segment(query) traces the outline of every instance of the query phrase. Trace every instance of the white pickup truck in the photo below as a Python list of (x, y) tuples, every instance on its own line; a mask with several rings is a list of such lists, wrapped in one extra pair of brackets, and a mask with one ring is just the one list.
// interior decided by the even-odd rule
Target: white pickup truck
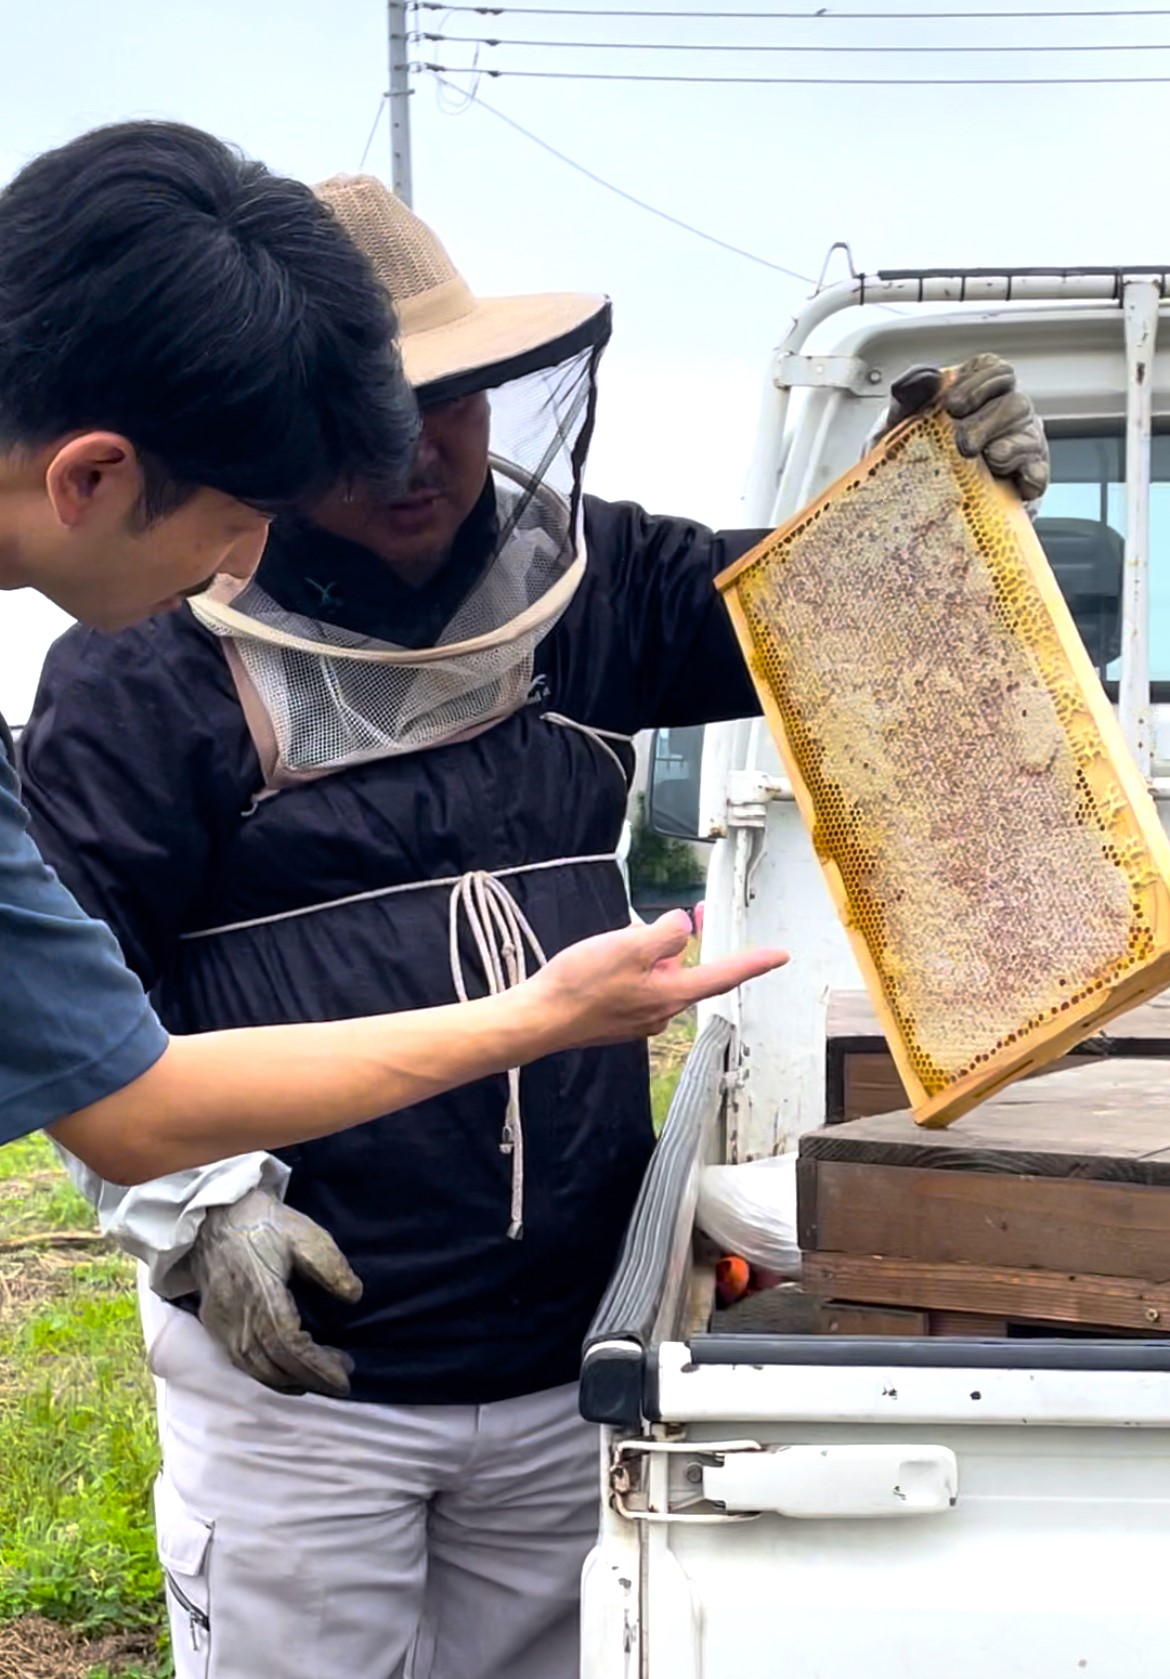
[[(713, 1315), (694, 1260), (694, 1211), (701, 1164), (780, 1154), (825, 1121), (826, 1006), (830, 992), (861, 983), (770, 740), (760, 721), (658, 734), (649, 803), (659, 831), (713, 842), (706, 892), (706, 951), (751, 943), (784, 944), (795, 953), (792, 967), (705, 1011), (616, 1272), (583, 1356), (582, 1409), (602, 1426), (600, 1539), (584, 1575), (582, 1679), (1141, 1679), (1170, 1677), (1170, 1641), (1160, 1592), (1170, 1573), (1170, 1338), (879, 1339), (728, 1330), (735, 1314)], [(778, 525), (858, 459), (897, 373), (918, 362), (952, 365), (985, 348), (1011, 358), (1050, 431), (1054, 478), (1037, 529), (1165, 820), (1170, 791), (1170, 345), (1157, 349), (1170, 271), (1096, 270), (885, 273), (821, 291), (796, 320), (772, 359), (744, 524)], [(855, 307), (867, 311), (849, 336), (832, 335), (831, 318)]]

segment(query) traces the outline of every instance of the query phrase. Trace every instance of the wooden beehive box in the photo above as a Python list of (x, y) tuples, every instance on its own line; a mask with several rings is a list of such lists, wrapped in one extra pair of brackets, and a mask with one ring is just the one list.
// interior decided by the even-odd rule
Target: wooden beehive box
[(938, 1327), (908, 1321), (957, 1314), (968, 1327), (978, 1317), (1004, 1324), (1059, 1324), (1148, 1333), (1170, 1332), (1170, 1061), (1132, 1058), (1085, 1063), (1023, 1082), (998, 1095), (954, 1131), (923, 1132), (906, 1112), (891, 1113), (824, 1128), (801, 1138), (798, 1168), (798, 1222), (804, 1290), (835, 1303), (824, 1327), (839, 1333), (939, 1333)]
[(1009, 1082), (1058, 1058), (1110, 1018), (1170, 986), (1170, 847), (1026, 513), (1013, 493), (957, 451), (949, 419), (935, 410), (905, 423), (815, 502), (718, 578), (796, 797), (918, 1123), (944, 1126)]

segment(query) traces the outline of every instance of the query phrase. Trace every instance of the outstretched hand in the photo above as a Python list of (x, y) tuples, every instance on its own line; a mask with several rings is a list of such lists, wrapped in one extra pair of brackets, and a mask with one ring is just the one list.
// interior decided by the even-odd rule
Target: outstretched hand
[(681, 910), (667, 913), (649, 925), (633, 926), (582, 941), (561, 952), (529, 983), (541, 990), (543, 1002), (565, 1023), (565, 1047), (587, 1047), (651, 1036), (663, 1030), (674, 1016), (703, 999), (724, 994), (787, 963), (788, 955), (783, 950), (763, 948), (726, 956), (695, 966), (684, 966), (684, 956), (693, 931), (690, 918)]

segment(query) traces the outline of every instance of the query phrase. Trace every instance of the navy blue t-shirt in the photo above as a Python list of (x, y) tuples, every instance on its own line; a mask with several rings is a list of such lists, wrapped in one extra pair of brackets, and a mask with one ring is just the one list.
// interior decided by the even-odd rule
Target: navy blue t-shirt
[(122, 962), (116, 941), (104, 923), (88, 918), (40, 855), (29, 836), (8, 731), (0, 717), (0, 1145), (40, 1129), (119, 1090), (146, 1072), (161, 1056), (168, 1040), (138, 981)]

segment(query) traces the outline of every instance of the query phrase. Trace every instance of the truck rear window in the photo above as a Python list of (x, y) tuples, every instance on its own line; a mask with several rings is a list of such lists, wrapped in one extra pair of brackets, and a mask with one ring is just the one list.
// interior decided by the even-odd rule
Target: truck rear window
[[(1102, 431), (1089, 434), (1051, 436), (1052, 484), (1041, 506), (1037, 530), (1096, 667), (1103, 678), (1116, 679), (1119, 673), (1121, 597), (1125, 530), (1125, 435)], [(1150, 677), (1156, 681), (1170, 681), (1170, 433), (1159, 433), (1152, 439), (1150, 524)]]

